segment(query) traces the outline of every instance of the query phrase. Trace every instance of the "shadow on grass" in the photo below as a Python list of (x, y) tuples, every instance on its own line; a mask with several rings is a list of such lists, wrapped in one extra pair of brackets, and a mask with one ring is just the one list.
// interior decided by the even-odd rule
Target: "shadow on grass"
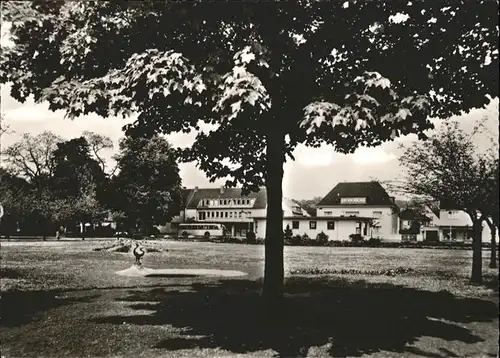
[(483, 277), (483, 281), (482, 285), (487, 288), (492, 290), (497, 293), (499, 292), (499, 277), (498, 273), (496, 274), (491, 275), (486, 275)]
[(10, 268), (1, 268), (0, 271), (0, 279), (16, 279), (21, 278), (24, 276), (22, 272), (18, 270)]
[(1, 294), (0, 307), (0, 326), (11, 327), (23, 325), (34, 321), (43, 312), (55, 308), (80, 302), (87, 302), (99, 296), (100, 295), (93, 295), (75, 298), (69, 297), (64, 297), (65, 291), (8, 291)]
[[(287, 283), (287, 296), (280, 310), (269, 314), (263, 309), (259, 296), (260, 283), (242, 280), (224, 280), (217, 284), (193, 284), (191, 292), (168, 291), (161, 288), (144, 291), (129, 291), (129, 297), (119, 297), (119, 301), (130, 301), (132, 309), (156, 311), (150, 315), (98, 317), (94, 322), (120, 325), (125, 322), (134, 325), (170, 325), (182, 329), (184, 334), (202, 338), (176, 338), (161, 341), (154, 347), (171, 351), (196, 348), (222, 348), (236, 354), (271, 349), (275, 350), (281, 357), (302, 357), (307, 355), (310, 347), (329, 345), (329, 354), (336, 357), (357, 356), (383, 351), (400, 353), (411, 352), (416, 347), (405, 347), (423, 336), (437, 337), (444, 340), (471, 343), (480, 343), (483, 339), (455, 323), (480, 322), (489, 322), (498, 317), (498, 308), (494, 302), (476, 299), (459, 299), (449, 293), (423, 291), (386, 284), (370, 284), (364, 281), (351, 282), (341, 281), (325, 283), (317, 280), (293, 279)], [(141, 301), (158, 303), (136, 304)], [(422, 356), (428, 353), (418, 350)], [(428, 356), (440, 356), (429, 352)]]

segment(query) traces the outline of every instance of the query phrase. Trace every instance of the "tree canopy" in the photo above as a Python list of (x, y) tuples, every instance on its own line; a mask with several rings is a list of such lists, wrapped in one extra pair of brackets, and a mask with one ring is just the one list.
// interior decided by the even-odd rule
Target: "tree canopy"
[(130, 228), (135, 229), (137, 224), (150, 231), (153, 225), (164, 224), (177, 212), (180, 206), (180, 190), (181, 182), (175, 152), (165, 138), (158, 136), (150, 138), (134, 138), (126, 137), (120, 141), (120, 153), (116, 156), (118, 173), (113, 179), (114, 194), (113, 203), (114, 209), (125, 214), (126, 220), (129, 224)]
[(52, 153), (57, 147), (57, 143), (64, 140), (50, 131), (45, 131), (35, 136), (28, 133), (24, 133), (21, 139), (4, 150), (2, 154), (9, 170), (31, 181), (34, 181), (44, 177), (50, 177), (53, 173), (53, 162), (51, 157)]
[[(458, 122), (447, 122), (441, 130), (426, 141), (414, 142), (407, 146), (398, 160), (405, 169), (405, 180), (399, 189), (405, 192), (441, 201), (441, 206), (449, 209), (462, 210), (468, 213), (473, 223), (474, 234), (473, 238), (474, 250), (472, 280), (477, 282), (481, 280), (481, 232), (483, 219), (492, 219), (499, 212), (495, 207), (498, 203), (498, 163), (498, 148), (493, 147), (485, 152), (478, 151), (471, 135), (460, 129)], [(492, 243), (495, 244), (495, 233), (493, 232)], [(496, 256), (495, 247), (491, 253)]]
[(266, 184), (268, 199), (268, 223), (266, 227), (266, 265), (265, 290), (281, 297), (283, 275), (282, 198), (283, 163), (299, 142), (313, 147), (327, 142), (337, 151), (349, 153), (361, 145), (374, 146), (401, 135), (421, 132), (432, 127), (429, 117), (445, 117), (487, 104), (490, 97), (498, 97), (498, 2), (489, 0), (399, 1), (342, 0), (321, 2), (304, 0), (291, 2), (266, 1), (192, 2), (143, 1), (111, 2), (105, 1), (9, 2), (4, 5), (4, 21), (10, 21), (13, 47), (3, 51), (0, 63), (0, 82), (12, 82), (12, 96), (21, 102), (32, 94), (36, 101), (48, 101), (52, 110), (63, 109), (70, 118), (93, 112), (105, 117), (138, 113), (138, 119), (126, 129), (134, 136), (197, 130), (211, 124), (212, 130), (199, 132), (193, 145), (181, 151), (184, 161), (195, 161), (211, 180), (230, 176), (227, 185), (241, 184), (246, 192)]

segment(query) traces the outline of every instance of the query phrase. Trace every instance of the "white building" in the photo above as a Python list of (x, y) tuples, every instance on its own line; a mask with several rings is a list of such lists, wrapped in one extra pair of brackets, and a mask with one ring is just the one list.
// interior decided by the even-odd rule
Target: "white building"
[[(294, 235), (302, 235), (306, 234), (311, 238), (316, 238), (321, 231), (327, 235), (329, 240), (349, 240), (350, 234), (359, 234), (365, 237), (384, 237), (398, 234), (398, 208), (393, 198), (389, 196), (383, 187), (377, 182), (356, 182), (354, 183), (338, 183), (316, 206), (317, 212), (315, 217), (299, 212), (297, 206), (289, 208), (284, 202), (284, 211), (283, 230), (289, 225)], [(256, 232), (257, 237), (265, 237), (266, 218), (264, 214), (260, 217), (254, 217)]]
[[(415, 232), (413, 236), (416, 241), (443, 242), (470, 242), (472, 238), (472, 221), (467, 213), (461, 210), (452, 209), (445, 203), (425, 204), (423, 214), (418, 213), (418, 210), (406, 209), (401, 211), (400, 216), (401, 237), (404, 242), (405, 230), (409, 230), (413, 221), (419, 221), (421, 225), (419, 233)], [(483, 221), (482, 238), (483, 242), (491, 242), (491, 234), (489, 226)], [(498, 232), (495, 239), (498, 241)]]
[(258, 193), (253, 192), (245, 196), (242, 195), (241, 188), (200, 188), (196, 187), (193, 189), (183, 189), (182, 196), (182, 205), (179, 216), (174, 217), (170, 224), (162, 228), (164, 232), (177, 233), (178, 223), (185, 222), (203, 222), (220, 223), (224, 225), (232, 237), (245, 237), (247, 232), (255, 230), (253, 216), (261, 216), (266, 214), (267, 201), (266, 188), (261, 188)]
[[(471, 241), (472, 237), (472, 229), (473, 225), (472, 220), (468, 214), (464, 211), (451, 208), (445, 203), (441, 203), (440, 214), (438, 222), (439, 234), (439, 241), (457, 241), (461, 242), (466, 241)], [(482, 226), (482, 242), (491, 242), (491, 232), (489, 227), (486, 222), (483, 221)], [(499, 241), (498, 234), (498, 229), (495, 238), (497, 242)]]

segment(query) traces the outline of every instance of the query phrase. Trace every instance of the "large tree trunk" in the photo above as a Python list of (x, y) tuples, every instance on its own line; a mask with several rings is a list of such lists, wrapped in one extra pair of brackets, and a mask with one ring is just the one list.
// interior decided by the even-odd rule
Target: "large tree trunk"
[(284, 247), (283, 236), (282, 182), (283, 178), (284, 150), (284, 136), (270, 134), (267, 139), (266, 162), (267, 173), (266, 178), (267, 200), (267, 210), (265, 246), (265, 261), (264, 284), (262, 294), (267, 303), (273, 306), (279, 304), (283, 296), (284, 282), (284, 258), (283, 251)]
[(472, 266), (471, 279), (471, 283), (482, 283), (482, 220), (473, 219), (473, 240), (472, 247), (473, 251)]
[(490, 262), (489, 267), (492, 268), (497, 268), (497, 259), (496, 232), (496, 228), (494, 224), (489, 222), (488, 221), (489, 228), (490, 226), (491, 238), (490, 258)]

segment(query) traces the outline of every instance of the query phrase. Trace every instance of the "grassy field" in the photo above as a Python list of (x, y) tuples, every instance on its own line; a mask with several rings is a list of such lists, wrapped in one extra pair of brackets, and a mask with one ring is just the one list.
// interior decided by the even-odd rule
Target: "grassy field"
[[(342, 357), (496, 357), (498, 349), (498, 271), (488, 269), (485, 250), (485, 284), (477, 286), (468, 285), (472, 251), (315, 247), (285, 247), (286, 300), (281, 310), (270, 316), (261, 308), (259, 297), (263, 267), (264, 246), (164, 241), (159, 244), (164, 252), (147, 254), (143, 263), (150, 268), (197, 268), (239, 270), (249, 274), (243, 278), (173, 277), (139, 278), (119, 276), (114, 273), (131, 266), (134, 258), (129, 254), (93, 251), (94, 247), (106, 245), (101, 241), (47, 242), (1, 242), (1, 311), (0, 332), (2, 357), (63, 357), (100, 356), (151, 357), (244, 356), (267, 357), (327, 356)], [(391, 277), (382, 273), (389, 269), (400, 269), (401, 273)], [(331, 273), (323, 275), (310, 275), (310, 269)]]

